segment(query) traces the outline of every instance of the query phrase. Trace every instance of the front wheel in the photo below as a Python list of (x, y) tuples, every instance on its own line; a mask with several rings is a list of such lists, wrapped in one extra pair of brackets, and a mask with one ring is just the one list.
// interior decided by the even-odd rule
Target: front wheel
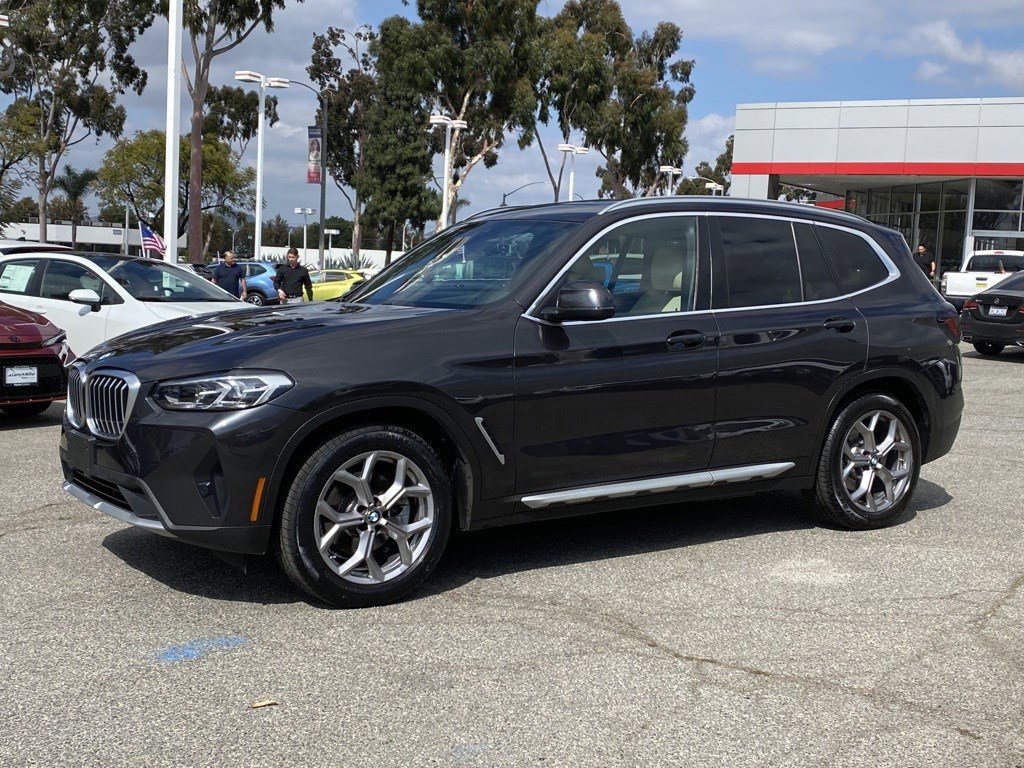
[(810, 496), (816, 511), (825, 521), (841, 527), (860, 530), (884, 527), (895, 523), (904, 513), (918, 481), (922, 454), (920, 436), (913, 417), (902, 403), (887, 395), (877, 393), (863, 396), (846, 406), (836, 417), (828, 434), (819, 463), (815, 486)]
[(262, 293), (255, 292), (251, 292), (247, 294), (246, 302), (256, 306), (265, 306), (266, 300)]
[(990, 342), (977, 342), (972, 345), (981, 354), (987, 356), (997, 356), (1004, 350), (1005, 345), (998, 344)]
[(443, 554), (452, 525), (451, 486), (435, 450), (416, 434), (395, 426), (377, 425), (350, 430), (326, 442), (305, 461), (293, 480), (282, 509), (278, 555), (286, 574), (301, 588), (325, 602), (342, 607), (362, 607), (391, 603), (411, 593), (429, 576)]

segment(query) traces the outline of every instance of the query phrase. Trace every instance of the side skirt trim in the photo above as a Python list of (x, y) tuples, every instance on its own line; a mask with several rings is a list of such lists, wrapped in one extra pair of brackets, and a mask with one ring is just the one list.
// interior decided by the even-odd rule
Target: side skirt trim
[(693, 488), (703, 488), (717, 485), (773, 478), (796, 467), (792, 461), (708, 470), (678, 475), (590, 486), (547, 493), (523, 496), (520, 501), (532, 510), (559, 505), (577, 504), (649, 494), (663, 493)]

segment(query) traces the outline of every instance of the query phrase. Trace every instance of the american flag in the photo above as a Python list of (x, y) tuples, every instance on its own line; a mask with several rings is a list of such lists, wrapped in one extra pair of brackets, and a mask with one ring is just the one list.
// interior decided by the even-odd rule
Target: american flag
[(139, 225), (143, 251), (155, 251), (162, 256), (166, 254), (166, 245), (162, 238), (145, 224), (140, 221)]

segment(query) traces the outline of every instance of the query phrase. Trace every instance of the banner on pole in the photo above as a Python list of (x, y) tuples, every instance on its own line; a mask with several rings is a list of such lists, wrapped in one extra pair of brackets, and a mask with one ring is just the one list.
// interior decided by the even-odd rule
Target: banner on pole
[(321, 153), (323, 140), (322, 129), (320, 126), (308, 126), (307, 184), (320, 184), (322, 179)]

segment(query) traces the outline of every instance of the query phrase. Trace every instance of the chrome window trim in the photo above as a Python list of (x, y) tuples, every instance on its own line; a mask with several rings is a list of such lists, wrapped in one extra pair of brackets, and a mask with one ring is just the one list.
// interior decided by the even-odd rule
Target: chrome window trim
[[(881, 287), (900, 278), (901, 272), (884, 251), (868, 234), (844, 225), (782, 215), (725, 211), (675, 211), (643, 214), (614, 222), (601, 230), (578, 250), (573, 255), (539, 294), (522, 315), (526, 319), (546, 326), (559, 327), (579, 325), (591, 325), (621, 321), (684, 316), (818, 305), (849, 299)], [(660, 218), (669, 216), (705, 216), (759, 218), (785, 221), (792, 226), (798, 223), (831, 228), (857, 235), (867, 242), (876, 255), (882, 262), (889, 274), (887, 278), (857, 291), (817, 300), (732, 308), (714, 308), (632, 316), (613, 317), (603, 320), (552, 323), (532, 314), (573, 263), (595, 242), (617, 226), (650, 218)], [(714, 264), (712, 260), (711, 288), (712, 301), (714, 297)]]

